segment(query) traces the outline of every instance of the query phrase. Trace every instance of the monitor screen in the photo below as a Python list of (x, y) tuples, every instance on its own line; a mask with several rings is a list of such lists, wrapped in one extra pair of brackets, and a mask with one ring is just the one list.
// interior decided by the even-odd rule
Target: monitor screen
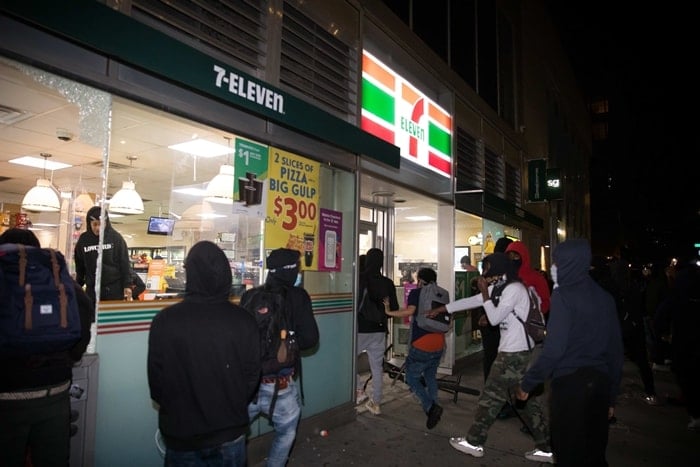
[(151, 216), (149, 219), (147, 233), (157, 235), (172, 235), (175, 219), (160, 217)]

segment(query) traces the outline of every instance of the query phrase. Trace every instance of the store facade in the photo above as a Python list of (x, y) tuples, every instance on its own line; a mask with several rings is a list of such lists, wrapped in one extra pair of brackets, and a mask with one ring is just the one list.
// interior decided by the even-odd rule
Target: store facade
[[(281, 245), (303, 252), (303, 286), (310, 292), (322, 336), (320, 346), (304, 358), (304, 403), (301, 433), (322, 423), (326, 428), (352, 420), (355, 370), (354, 293), (357, 256), (374, 245), (385, 250), (385, 271), (396, 283), (400, 304), (414, 283), (416, 269), (425, 265), (436, 268), (439, 282), (458, 296), (469, 294), (458, 260), (466, 253), (477, 266), (493, 241), (502, 236), (528, 239), (532, 246), (541, 243), (542, 221), (520, 209), (491, 203), (482, 187), (462, 196), (453, 172), (459, 153), (456, 142), (463, 130), (517, 158), (521, 151), (497, 131), (484, 131), (484, 116), (464, 102), (431, 68), (411, 55), (371, 19), (362, 24), (362, 76), (355, 91), (364, 97), (390, 93), (382, 77), (390, 77), (406, 94), (395, 110), (395, 135), (390, 137), (379, 109), (363, 99), (361, 115), (350, 123), (238, 68), (169, 37), (99, 3), (79, 1), (74, 8), (42, 1), (44, 9), (7, 1), (0, 22), (5, 39), (0, 46), (0, 75), (6, 107), (21, 110), (10, 138), (28, 154), (53, 153), (51, 160), (68, 162), (74, 167), (52, 171), (51, 180), (64, 196), (58, 213), (27, 213), (33, 225), (43, 244), (70, 253), (84, 222), (85, 207), (77, 201), (82, 194), (109, 210), (109, 196), (130, 181), (148, 208), (144, 212), (111, 219), (129, 245), (134, 267), (149, 285), (143, 302), (99, 304), (90, 350), (100, 357), (94, 425), (85, 455), (97, 465), (156, 465), (161, 457), (153, 441), (158, 419), (148, 394), (145, 367), (149, 321), (183, 286), (182, 262), (191, 244), (204, 239), (219, 243), (231, 261), (234, 294), (264, 280), (264, 256)], [(451, 374), (465, 357), (481, 349), (469, 318), (461, 315), (450, 333), (441, 372)], [(390, 358), (403, 359), (407, 343), (407, 323), (393, 323)], [(25, 181), (25, 189), (2, 195), (3, 211), (21, 214), (21, 193), (32, 186)], [(263, 453), (254, 440), (271, 431), (264, 419), (252, 426), (251, 458)], [(231, 177), (224, 192), (211, 192), (214, 178)], [(23, 176), (32, 180), (43, 173), (36, 168)], [(147, 228), (150, 221), (169, 224), (162, 228)], [(38, 130), (30, 125), (46, 116)], [(214, 143), (197, 147), (192, 142)]]

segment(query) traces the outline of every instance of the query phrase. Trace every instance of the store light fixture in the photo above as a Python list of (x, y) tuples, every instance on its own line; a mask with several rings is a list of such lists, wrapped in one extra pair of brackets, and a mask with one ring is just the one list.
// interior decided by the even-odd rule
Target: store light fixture
[(109, 201), (109, 213), (126, 214), (142, 214), (144, 211), (144, 206), (142, 198), (135, 189), (135, 185), (131, 178), (131, 168), (133, 165), (133, 161), (137, 159), (137, 156), (130, 155), (126, 157), (130, 162), (129, 180), (123, 182), (121, 189), (115, 193)]
[(51, 183), (46, 177), (46, 160), (51, 157), (51, 154), (45, 153), (41, 153), (45, 163), (43, 177), (37, 180), (36, 185), (29, 190), (24, 197), (21, 206), (25, 211), (40, 212), (58, 212), (60, 209), (60, 201), (58, 193)]
[(232, 153), (234, 151), (230, 146), (226, 146), (199, 138), (193, 140), (168, 146), (168, 148), (195, 156), (206, 158), (209, 158), (221, 156)]
[[(207, 184), (205, 201), (218, 204), (233, 204), (234, 174), (234, 166), (232, 165), (225, 164), (220, 167), (219, 173)], [(230, 138), (226, 138), (230, 149), (231, 140)]]

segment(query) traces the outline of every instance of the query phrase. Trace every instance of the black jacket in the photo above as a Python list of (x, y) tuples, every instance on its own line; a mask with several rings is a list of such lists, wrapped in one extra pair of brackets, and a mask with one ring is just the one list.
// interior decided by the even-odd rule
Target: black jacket
[[(127, 245), (123, 238), (112, 226), (109, 218), (105, 216), (103, 251), (101, 279), (101, 300), (122, 300), (124, 296), (124, 288), (130, 288), (131, 280), (130, 272), (131, 268)], [(86, 293), (95, 301), (95, 287), (99, 237), (93, 233), (89, 225), (90, 217), (100, 218), (100, 208), (96, 206), (87, 211), (87, 230), (81, 234), (75, 246), (74, 255), (76, 270), (76, 279), (81, 286), (86, 285)]]
[(242, 308), (228, 301), (232, 278), (229, 262), (222, 250), (212, 242), (202, 241), (192, 247), (185, 262), (187, 278), (185, 298), (181, 302), (165, 308), (155, 316), (150, 328), (147, 367), (151, 398), (159, 405), (159, 428), (168, 447), (177, 450), (196, 450), (216, 446), (235, 439), (246, 432), (249, 423), (247, 407), (258, 387), (261, 369), (260, 347), (256, 319)]
[[(384, 297), (389, 297), (390, 310), (395, 311), (399, 309), (395, 286), (391, 279), (381, 274), (381, 269), (383, 265), (383, 255), (380, 249), (373, 248), (367, 251), (365, 259), (365, 269), (360, 275), (359, 281), (358, 300), (358, 305), (365, 287), (370, 299), (375, 301), (380, 310), (385, 308), (382, 302)], [(358, 314), (358, 333), (364, 333), (387, 332), (387, 316), (385, 315), (380, 323), (366, 321), (363, 317)]]

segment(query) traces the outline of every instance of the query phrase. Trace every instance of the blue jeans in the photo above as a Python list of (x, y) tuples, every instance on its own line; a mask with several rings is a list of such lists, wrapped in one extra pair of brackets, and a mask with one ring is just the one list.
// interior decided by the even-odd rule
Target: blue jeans
[[(411, 346), (406, 361), (406, 382), (410, 389), (418, 398), (425, 413), (428, 413), (432, 405), (438, 401), (438, 386), (436, 377), (437, 371), (443, 352), (443, 350), (432, 352), (423, 351)], [(421, 376), (426, 384), (424, 386), (421, 382)]]
[(227, 442), (215, 447), (191, 451), (178, 451), (166, 449), (164, 467), (246, 467), (246, 438), (244, 434), (232, 441)]
[[(275, 432), (266, 463), (266, 467), (282, 467), (286, 465), (292, 446), (295, 440), (297, 427), (301, 414), (301, 408), (296, 380), (290, 379), (289, 387), (279, 390), (271, 420)], [(251, 423), (260, 413), (269, 419), (269, 408), (274, 389), (274, 383), (261, 383), (259, 389), (256, 401), (251, 402), (248, 406), (248, 412)]]

